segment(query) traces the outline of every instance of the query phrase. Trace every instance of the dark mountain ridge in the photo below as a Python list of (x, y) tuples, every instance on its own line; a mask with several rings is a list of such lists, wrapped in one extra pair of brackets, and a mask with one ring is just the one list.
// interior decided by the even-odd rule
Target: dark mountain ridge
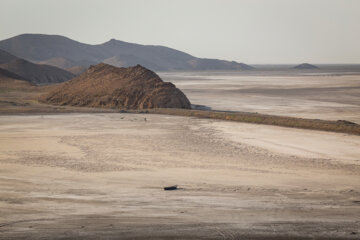
[[(0, 41), (0, 48), (10, 53), (30, 61), (46, 63), (61, 67), (57, 62), (63, 64), (66, 60), (66, 68), (77, 66), (82, 66), (87, 67), (92, 64), (103, 62), (119, 67), (125, 67), (140, 64), (153, 70), (161, 71), (174, 70), (221, 70), (248, 70), (253, 68), (245, 64), (229, 61), (214, 59), (207, 59), (197, 58), (187, 53), (163, 46), (145, 45), (130, 43), (113, 39), (102, 44), (93, 45), (81, 43), (59, 35), (29, 34), (23, 34), (4, 40)], [(63, 59), (63, 61), (54, 61), (54, 59)]]
[(76, 76), (69, 72), (59, 68), (52, 66), (40, 64), (36, 64), (20, 58), (10, 54), (6, 51), (0, 50), (0, 68), (12, 73), (13, 74), (13, 78), (26, 80), (33, 83), (40, 84), (46, 84), (64, 82)]
[(0, 68), (0, 79), (5, 78), (10, 78), (20, 80), (27, 80), (22, 77), (16, 74), (5, 69)]

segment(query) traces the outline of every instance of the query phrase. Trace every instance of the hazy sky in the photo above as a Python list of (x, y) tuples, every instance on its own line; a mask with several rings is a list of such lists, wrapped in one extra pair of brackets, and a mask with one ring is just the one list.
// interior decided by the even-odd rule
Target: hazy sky
[(130, 42), (155, 45), (163, 45), (187, 52), (198, 57), (217, 58), (249, 63), (299, 63), (303, 62), (318, 63), (360, 63), (360, 0), (60, 0), (0, 0), (1, 11), (0, 18), (0, 39), (5, 39), (23, 33), (38, 33), (63, 35), (83, 43), (98, 44), (107, 41), (112, 38)]

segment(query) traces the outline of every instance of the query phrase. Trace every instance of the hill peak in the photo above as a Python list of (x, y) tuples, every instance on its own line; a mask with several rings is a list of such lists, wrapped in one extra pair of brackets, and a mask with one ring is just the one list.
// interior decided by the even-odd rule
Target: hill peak
[(316, 66), (308, 63), (303, 63), (298, 65), (292, 68), (297, 69), (309, 69), (307, 70), (312, 69), (318, 69), (320, 68)]
[[(61, 35), (40, 34), (39, 34), (28, 33), (22, 34), (13, 37), (9, 39), (16, 39), (17, 41), (21, 40), (22, 41), (42, 41), (46, 40), (59, 41), (76, 41)], [(3, 41), (10, 40), (8, 39), (7, 39)]]
[(90, 65), (90, 66), (87, 71), (90, 72), (94, 72), (109, 71), (113, 71), (115, 72), (121, 70), (125, 70), (128, 72), (149, 72), (153, 73), (152, 71), (146, 68), (139, 64), (125, 68), (125, 67), (120, 68), (109, 64), (104, 63), (100, 63), (95, 65)]
[(90, 65), (90, 66), (87, 71), (100, 71), (108, 68), (112, 69), (116, 67), (113, 66), (105, 63), (101, 63), (94, 65)]

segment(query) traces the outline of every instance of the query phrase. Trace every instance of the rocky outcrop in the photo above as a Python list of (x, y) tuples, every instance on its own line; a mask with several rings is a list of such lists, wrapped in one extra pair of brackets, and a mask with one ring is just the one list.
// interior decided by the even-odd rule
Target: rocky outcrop
[(127, 68), (119, 68), (106, 64), (102, 63), (91, 67), (85, 72), (79, 76), (67, 82), (60, 84), (54, 90), (42, 96), (38, 99), (42, 102), (58, 105), (83, 106), (90, 107), (101, 107), (123, 109), (171, 108), (190, 108), (190, 102), (184, 94), (171, 83), (167, 82), (163, 82), (159, 76), (153, 72), (139, 65)]

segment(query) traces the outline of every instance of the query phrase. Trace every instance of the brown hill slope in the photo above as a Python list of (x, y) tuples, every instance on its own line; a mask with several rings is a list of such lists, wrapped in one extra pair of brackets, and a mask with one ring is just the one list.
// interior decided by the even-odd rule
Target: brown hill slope
[(90, 107), (100, 107), (124, 109), (170, 108), (190, 108), (190, 103), (186, 96), (171, 83), (162, 81), (158, 75), (151, 71), (139, 65), (127, 68), (119, 68), (102, 63), (91, 67), (85, 72), (78, 77), (61, 84), (52, 91), (40, 97), (39, 101), (57, 105), (85, 106)]

